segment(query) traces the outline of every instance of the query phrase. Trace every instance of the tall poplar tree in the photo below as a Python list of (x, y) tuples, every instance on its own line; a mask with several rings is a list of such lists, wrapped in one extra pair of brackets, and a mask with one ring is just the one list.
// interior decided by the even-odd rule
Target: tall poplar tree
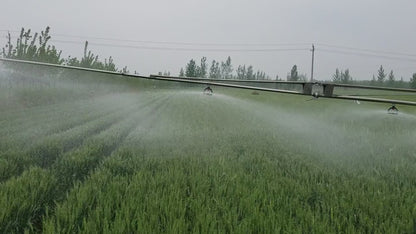
[(381, 65), (378, 71), (377, 80), (379, 83), (383, 83), (386, 77), (386, 76), (383, 66)]
[(394, 86), (395, 84), (395, 77), (393, 73), (393, 71), (392, 69), (388, 76), (388, 85), (390, 86)]
[(188, 77), (196, 77), (197, 75), (197, 66), (195, 62), (195, 60), (191, 59), (187, 65), (186, 66), (185, 76)]
[(222, 62), (221, 65), (221, 75), (223, 79), (231, 79), (232, 77), (233, 67), (232, 69), (231, 59), (229, 55), (226, 61), (227, 62)]

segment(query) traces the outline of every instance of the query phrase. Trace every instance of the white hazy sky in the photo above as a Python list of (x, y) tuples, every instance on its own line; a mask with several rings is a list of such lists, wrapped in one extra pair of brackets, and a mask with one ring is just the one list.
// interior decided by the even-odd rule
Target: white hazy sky
[[(83, 41), (88, 40), (91, 44), (90, 49), (102, 58), (112, 55), (118, 67), (127, 65), (130, 71), (136, 71), (143, 75), (169, 70), (174, 76), (192, 57), (198, 60), (205, 55), (210, 63), (211, 59), (224, 60), (230, 54), (235, 70), (238, 64), (251, 64), (257, 69), (261, 69), (274, 78), (275, 74), (284, 79), (293, 65), (297, 64), (300, 72), (310, 76), (311, 56), (310, 48), (312, 43), (316, 44), (315, 63), (315, 78), (323, 80), (330, 79), (336, 68), (344, 69), (349, 68), (354, 79), (371, 79), (381, 65), (388, 71), (393, 70), (397, 79), (403, 77), (406, 81), (416, 70), (416, 20), (415, 16), (416, 0), (290, 0), (285, 1), (271, 0), (155, 0), (151, 1), (133, 0), (73, 0), (69, 1), (53, 0), (1, 0), (0, 30), (18, 31), (21, 27), (30, 28), (34, 31), (39, 32), (49, 25), (54, 45), (63, 50), (64, 57), (70, 55), (80, 57), (83, 51)], [(250, 52), (234, 51), (181, 51), (144, 49), (143, 47), (183, 48), (202, 49), (268, 49), (299, 48), (305, 50), (297, 51)], [(137, 41), (233, 44), (212, 46), (202, 45), (157, 44), (96, 39), (101, 38), (114, 38)], [(399, 53), (403, 54), (377, 53), (377, 56), (367, 56), (368, 51), (350, 50), (326, 46), (324, 44)], [(300, 45), (238, 46), (234, 44), (284, 44), (291, 43)], [(141, 48), (127, 48), (96, 45), (100, 43), (104, 44), (127, 45)], [(0, 31), (1, 37), (0, 41), (2, 48), (5, 42), (6, 31)], [(332, 53), (335, 52), (360, 53), (358, 54)], [(72, 41), (77, 43), (65, 43), (61, 41)]]

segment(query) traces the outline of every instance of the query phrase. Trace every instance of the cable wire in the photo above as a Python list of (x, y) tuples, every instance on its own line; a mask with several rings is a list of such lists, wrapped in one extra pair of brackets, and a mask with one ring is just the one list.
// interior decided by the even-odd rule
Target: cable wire
[(352, 55), (367, 57), (382, 58), (384, 59), (395, 60), (405, 61), (416, 62), (416, 57), (415, 59), (400, 57), (396, 57), (381, 55), (370, 54), (357, 52), (343, 51), (339, 50), (323, 49), (316, 49), (317, 51), (321, 51), (323, 52), (339, 54)]
[[(78, 35), (62, 34), (58, 34), (52, 33), (51, 36), (53, 37), (74, 38), (86, 40), (87, 39), (123, 42), (131, 43), (154, 44), (172, 45), (195, 46), (219, 46), (238, 47), (236, 46), (243, 47), (255, 47), (276, 46), (306, 46), (311, 44), (309, 43), (204, 43), (182, 42), (156, 41), (154, 40), (135, 40), (116, 38), (106, 37), (84, 36)], [(20, 33), (20, 31), (0, 30), (0, 31)]]
[(317, 45), (325, 47), (335, 48), (342, 49), (360, 51), (361, 53), (361, 51), (373, 53), (380, 54), (386, 54), (403, 56), (416, 57), (416, 54), (414, 54), (398, 52), (385, 51), (369, 49), (358, 48), (345, 46), (332, 45), (328, 44), (317, 43)]
[[(234, 49), (212, 48), (194, 48), (172, 47), (166, 47), (148, 46), (126, 45), (119, 44), (101, 43), (89, 42), (89, 45), (101, 46), (106, 47), (124, 48), (135, 49), (155, 50), (168, 51), (192, 51), (215, 52), (268, 52), (291, 51), (305, 51), (310, 50), (307, 48), (276, 48), (254, 49)], [(50, 40), (53, 42), (58, 43), (77, 44), (81, 44), (82, 42), (75, 41), (61, 40)]]
[(133, 40), (116, 38), (98, 37), (83, 36), (79, 36), (64, 34), (52, 34), (53, 36), (71, 38), (87, 39), (91, 39), (111, 41), (127, 42), (134, 43), (156, 44), (173, 45), (198, 46), (245, 46), (249, 47), (272, 46), (303, 46), (310, 45), (310, 43), (203, 43), (181, 42), (171, 42), (165, 41), (143, 40)]

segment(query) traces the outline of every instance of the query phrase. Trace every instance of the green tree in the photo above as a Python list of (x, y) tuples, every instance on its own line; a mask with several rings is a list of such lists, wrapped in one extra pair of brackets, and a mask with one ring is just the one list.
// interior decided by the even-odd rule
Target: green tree
[(227, 62), (221, 62), (221, 77), (224, 79), (231, 79), (232, 77), (233, 67), (232, 69), (231, 59), (229, 55), (226, 61)]
[[(84, 54), (81, 60), (79, 60), (75, 57), (71, 59), (70, 55), (66, 61), (67, 65), (81, 67), (97, 69), (102, 70), (113, 71), (117, 71), (116, 65), (115, 65), (111, 56), (107, 59), (104, 60), (104, 63), (100, 61), (98, 55), (93, 55), (95, 54), (91, 52), (93, 51), (88, 50), (88, 41), (86, 41), (84, 45)], [(127, 71), (127, 67), (126, 67), (121, 70), (121, 72), (126, 71)], [(126, 73), (128, 72), (123, 72)]]
[(197, 75), (197, 66), (195, 62), (195, 60), (191, 59), (187, 65), (186, 66), (185, 76), (188, 77), (196, 77)]
[(126, 74), (130, 73), (127, 67), (128, 66), (126, 66), (122, 68), (120, 72), (124, 74)]
[(338, 68), (336, 68), (336, 70), (332, 77), (333, 82), (338, 83), (342, 82), (341, 81), (341, 74)]
[(237, 76), (236, 78), (240, 80), (244, 80), (247, 79), (246, 72), (247, 74), (246, 67), (245, 65), (241, 66), (243, 65), (239, 65), (236, 72), (237, 72)]
[(378, 71), (377, 80), (379, 83), (383, 83), (386, 77), (386, 76), (383, 66), (381, 65)]
[(61, 64), (65, 61), (61, 57), (62, 51), (58, 51), (55, 46), (47, 44), (51, 38), (50, 34), (49, 36), (50, 29), (49, 25), (45, 30), (46, 31), (41, 31), (39, 38), (37, 32), (32, 37), (30, 29), (26, 31), (22, 28), (19, 36), (16, 42), (16, 46), (13, 45), (11, 41), (11, 37), (10, 33), (8, 33), (6, 46), (2, 48), (3, 57), (13, 59), (17, 59), (34, 61), (50, 63), (57, 64)]
[(219, 62), (218, 62), (214, 60), (213, 59), (210, 69), (209, 74), (209, 78), (214, 79), (219, 79), (221, 75), (220, 67), (219, 66)]
[(298, 71), (297, 69), (297, 65), (294, 65), (291, 70), (289, 75), (287, 76), (287, 80), (290, 81), (298, 81), (299, 79)]
[(392, 69), (388, 76), (388, 85), (392, 87), (395, 85), (395, 77), (393, 73), (393, 71)]
[(266, 78), (266, 73), (262, 71), (258, 70), (256, 74), (256, 78), (254, 79), (259, 80), (266, 80), (267, 76)]
[(255, 78), (254, 70), (252, 65), (251, 65), (249, 66), (248, 66), (246, 74), (246, 79), (249, 80), (254, 80)]
[(94, 55), (91, 51), (88, 51), (88, 41), (85, 42), (84, 51), (84, 55), (80, 62), (80, 67), (93, 68), (97, 67), (98, 65), (98, 55)]
[(197, 77), (205, 78), (207, 74), (207, 68), (206, 59), (207, 59), (206, 57), (202, 57), (200, 62), (200, 66), (197, 67)]
[(410, 79), (410, 84), (411, 88), (412, 88), (416, 89), (416, 73), (414, 73)]
[(347, 69), (343, 72), (341, 72), (341, 82), (345, 84), (351, 83), (352, 82), (352, 78), (350, 74), (349, 69)]
[[(104, 70), (113, 71), (117, 71), (117, 69), (115, 63), (114, 64), (113, 60), (111, 56), (107, 59), (109, 60), (105, 59), (104, 64)], [(126, 70), (127, 68), (127, 66), (125, 66), (126, 69), (123, 68), (123, 70)]]
[(14, 47), (11, 41), (10, 32), (7, 37), (7, 42), (5, 46), (2, 50), (3, 57), (7, 58), (16, 59), (35, 61), (56, 64), (61, 64), (65, 63), (71, 66), (76, 66), (112, 71), (118, 71), (111, 56), (103, 62), (99, 61), (97, 55), (95, 55), (90, 51), (88, 51), (88, 41), (85, 42), (84, 51), (84, 56), (81, 61), (74, 57), (69, 56), (66, 60), (61, 58), (62, 50), (58, 51), (55, 46), (48, 44), (51, 38), (50, 33), (50, 27), (48, 26), (45, 30), (40, 33), (41, 34), (35, 33), (32, 37), (30, 29), (26, 31), (23, 27)]
[(281, 79), (280, 79), (278, 74), (276, 74), (275, 79), (277, 81), (281, 81)]
[(182, 68), (181, 68), (179, 73), (179, 77), (185, 77), (184, 69)]

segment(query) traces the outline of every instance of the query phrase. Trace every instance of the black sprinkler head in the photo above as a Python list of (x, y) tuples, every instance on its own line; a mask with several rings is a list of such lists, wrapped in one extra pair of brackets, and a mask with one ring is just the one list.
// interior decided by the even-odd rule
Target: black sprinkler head
[(387, 114), (398, 114), (399, 110), (396, 108), (394, 104), (392, 106), (388, 108), (387, 112), (389, 113)]
[(203, 91), (204, 94), (208, 95), (212, 95), (213, 91), (210, 87), (209, 85), (208, 87), (206, 87)]

